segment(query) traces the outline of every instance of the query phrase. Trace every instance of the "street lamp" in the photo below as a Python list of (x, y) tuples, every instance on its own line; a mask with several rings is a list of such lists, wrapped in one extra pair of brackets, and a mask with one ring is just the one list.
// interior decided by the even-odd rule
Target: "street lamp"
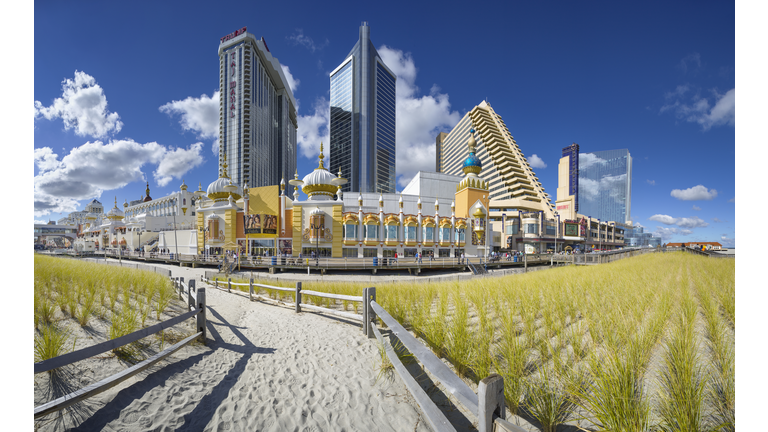
[(318, 207), (310, 213), (310, 226), (315, 234), (316, 242), (316, 267), (319, 266), (319, 245), (320, 231), (323, 227), (321, 212)]
[(200, 226), (198, 229), (202, 234), (203, 232), (203, 258), (205, 262), (206, 254), (205, 241), (207, 233), (209, 232), (209, 228), (207, 227)]
[(557, 253), (557, 242), (559, 230), (559, 215), (555, 210), (554, 215), (556, 218), (556, 222), (555, 239), (555, 247), (553, 253), (552, 259), (552, 263), (551, 266), (553, 263), (554, 257)]

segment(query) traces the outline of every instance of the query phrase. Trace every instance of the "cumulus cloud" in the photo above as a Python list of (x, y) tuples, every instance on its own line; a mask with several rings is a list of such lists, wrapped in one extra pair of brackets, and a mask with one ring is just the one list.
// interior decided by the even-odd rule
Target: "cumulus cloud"
[[(297, 119), (297, 147), (301, 155), (307, 158), (313, 158), (319, 154), (321, 141), (325, 145), (324, 150), (324, 155), (329, 155), (330, 151), (329, 131), (330, 127), (330, 109), (329, 100), (321, 97), (316, 100), (313, 106), (313, 113), (309, 115), (299, 115)], [(330, 160), (329, 166), (337, 166), (332, 164), (335, 162)], [(351, 173), (344, 173), (344, 175), (349, 177)]]
[(722, 223), (723, 221), (716, 217), (715, 217), (711, 219), (714, 221), (712, 222), (718, 223)]
[(735, 203), (735, 197), (731, 199), (727, 202)]
[(689, 68), (692, 68), (693, 71), (701, 67), (701, 58), (699, 53), (692, 53), (683, 58), (677, 66), (684, 74), (688, 72)]
[(728, 239), (727, 234), (722, 234), (721, 239), (720, 237), (720, 242), (722, 246), (730, 248), (735, 248), (735, 238), (729, 238)]
[(547, 167), (547, 165), (537, 154), (533, 154), (528, 158), (529, 164), (530, 164), (532, 168), (542, 168), (542, 169)]
[(595, 155), (590, 153), (579, 153), (579, 169), (587, 169), (597, 164), (605, 164), (607, 161)]
[(175, 100), (159, 107), (159, 111), (173, 117), (177, 115), (181, 117), (179, 122), (183, 130), (195, 132), (199, 138), (210, 139), (218, 136), (219, 109), (220, 99), (220, 91), (215, 91), (211, 97), (204, 94), (198, 98), (192, 97), (188, 97), (182, 100)]
[(116, 133), (120, 131), (123, 125), (117, 113), (110, 113), (107, 109), (107, 100), (102, 88), (97, 84), (95, 78), (83, 72), (75, 71), (75, 79), (65, 79), (62, 83), (62, 97), (54, 99), (52, 106), (44, 107), (40, 101), (34, 101), (36, 119), (43, 117), (49, 120), (60, 118), (64, 121), (65, 130), (74, 129), (76, 136), (91, 136), (97, 138), (104, 137), (110, 133)]
[(330, 43), (327, 37), (324, 42), (319, 44), (315, 43), (313, 39), (303, 34), (303, 29), (296, 29), (293, 35), (286, 38), (294, 44), (292, 45), (300, 45), (305, 47), (313, 53), (318, 50), (321, 50)]
[(687, 101), (684, 97), (688, 90), (687, 86), (683, 87), (679, 86), (677, 90), (666, 94), (667, 103), (660, 108), (660, 113), (669, 112), (673, 113), (677, 119), (700, 124), (705, 131), (714, 126), (726, 125), (735, 126), (735, 88), (727, 91), (724, 95), (712, 89), (714, 106), (711, 106), (708, 99), (700, 96), (698, 92), (693, 94)]
[(655, 180), (646, 180), (647, 183), (653, 186), (656, 184)]
[(417, 68), (411, 54), (384, 45), (377, 50), (385, 64), (396, 76), (396, 140), (397, 150), (396, 161), (397, 165), (398, 185), (403, 186), (407, 185), (416, 173), (421, 170), (433, 171), (435, 156), (435, 136), (442, 131), (450, 131), (461, 118), (458, 111), (452, 111), (448, 94), (442, 93), (436, 85), (431, 86), (429, 94), (419, 96), (419, 89), (416, 85)]
[(671, 228), (661, 227), (657, 226), (653, 234), (661, 238), (663, 242), (669, 242), (673, 236), (680, 233), (680, 228)]
[(705, 227), (709, 225), (708, 223), (698, 217), (688, 218), (675, 218), (668, 215), (657, 214), (650, 217), (649, 220), (651, 220), (662, 223), (666, 225), (676, 225), (683, 228), (690, 228)]
[(693, 205), (692, 209), (695, 211), (700, 211), (701, 209), (701, 208), (695, 205)]
[(675, 189), (671, 191), (670, 195), (675, 198), (686, 201), (706, 200), (710, 200), (714, 199), (717, 195), (717, 191), (714, 189), (708, 190), (704, 185), (698, 185), (684, 190), (679, 189)]
[(590, 179), (585, 177), (579, 177), (579, 191), (580, 199), (583, 198), (592, 202), (600, 196), (601, 191), (607, 191), (609, 197), (619, 201), (620, 195), (620, 190), (616, 187), (618, 183), (624, 182), (626, 179), (626, 174), (623, 174), (615, 176), (604, 176), (599, 180)]
[(68, 212), (75, 211), (80, 200), (100, 197), (103, 191), (121, 188), (133, 181), (145, 181), (145, 176), (141, 169), (145, 164), (159, 164), (154, 173), (155, 181), (162, 186), (168, 183), (173, 178), (179, 178), (192, 168), (201, 164), (203, 160), (200, 154), (202, 143), (197, 143), (186, 149), (169, 149), (155, 142), (143, 144), (128, 139), (112, 141), (106, 144), (100, 141), (90, 142), (74, 148), (59, 161), (57, 156), (48, 148), (37, 149), (35, 160), (39, 173), (34, 178), (34, 214), (39, 217), (54, 212)]
[(298, 89), (299, 83), (300, 85), (300, 80), (294, 78), (290, 71), (289, 67), (285, 65), (281, 65), (281, 67), (286, 78), (288, 84), (292, 92), (295, 93)]

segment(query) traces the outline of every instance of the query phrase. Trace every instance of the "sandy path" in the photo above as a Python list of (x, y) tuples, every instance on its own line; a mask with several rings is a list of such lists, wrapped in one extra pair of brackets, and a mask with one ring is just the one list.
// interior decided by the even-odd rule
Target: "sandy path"
[[(182, 349), (169, 361), (111, 391), (99, 395), (86, 402), (92, 408), (84, 410), (92, 413), (81, 421), (75, 419), (76, 431), (102, 430), (269, 431), (377, 431), (429, 430), (420, 417), (418, 408), (399, 379), (376, 381), (379, 358), (376, 342), (363, 337), (359, 325), (312, 313), (295, 314), (291, 309), (250, 301), (246, 297), (208, 288), (208, 346), (189, 346)], [(42, 426), (41, 430), (59, 430), (53, 422)]]

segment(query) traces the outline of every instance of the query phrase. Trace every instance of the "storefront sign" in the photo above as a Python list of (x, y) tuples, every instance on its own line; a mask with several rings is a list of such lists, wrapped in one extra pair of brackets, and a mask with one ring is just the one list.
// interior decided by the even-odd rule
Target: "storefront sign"
[(557, 206), (557, 210), (561, 210), (568, 209), (569, 207), (569, 205), (567, 204), (563, 205), (561, 205)]

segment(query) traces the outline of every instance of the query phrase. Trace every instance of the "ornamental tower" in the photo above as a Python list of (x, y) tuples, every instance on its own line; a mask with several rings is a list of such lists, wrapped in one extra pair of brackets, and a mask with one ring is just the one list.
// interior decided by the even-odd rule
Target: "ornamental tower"
[(219, 177), (222, 173), (222, 164), (225, 154), (228, 159), (232, 180), (235, 185), (246, 185), (250, 188), (278, 184), (282, 176), (296, 170), (296, 141), (297, 121), (296, 102), (278, 59), (272, 56), (263, 38), (257, 39), (243, 28), (221, 38), (218, 50), (220, 62), (219, 161)]

